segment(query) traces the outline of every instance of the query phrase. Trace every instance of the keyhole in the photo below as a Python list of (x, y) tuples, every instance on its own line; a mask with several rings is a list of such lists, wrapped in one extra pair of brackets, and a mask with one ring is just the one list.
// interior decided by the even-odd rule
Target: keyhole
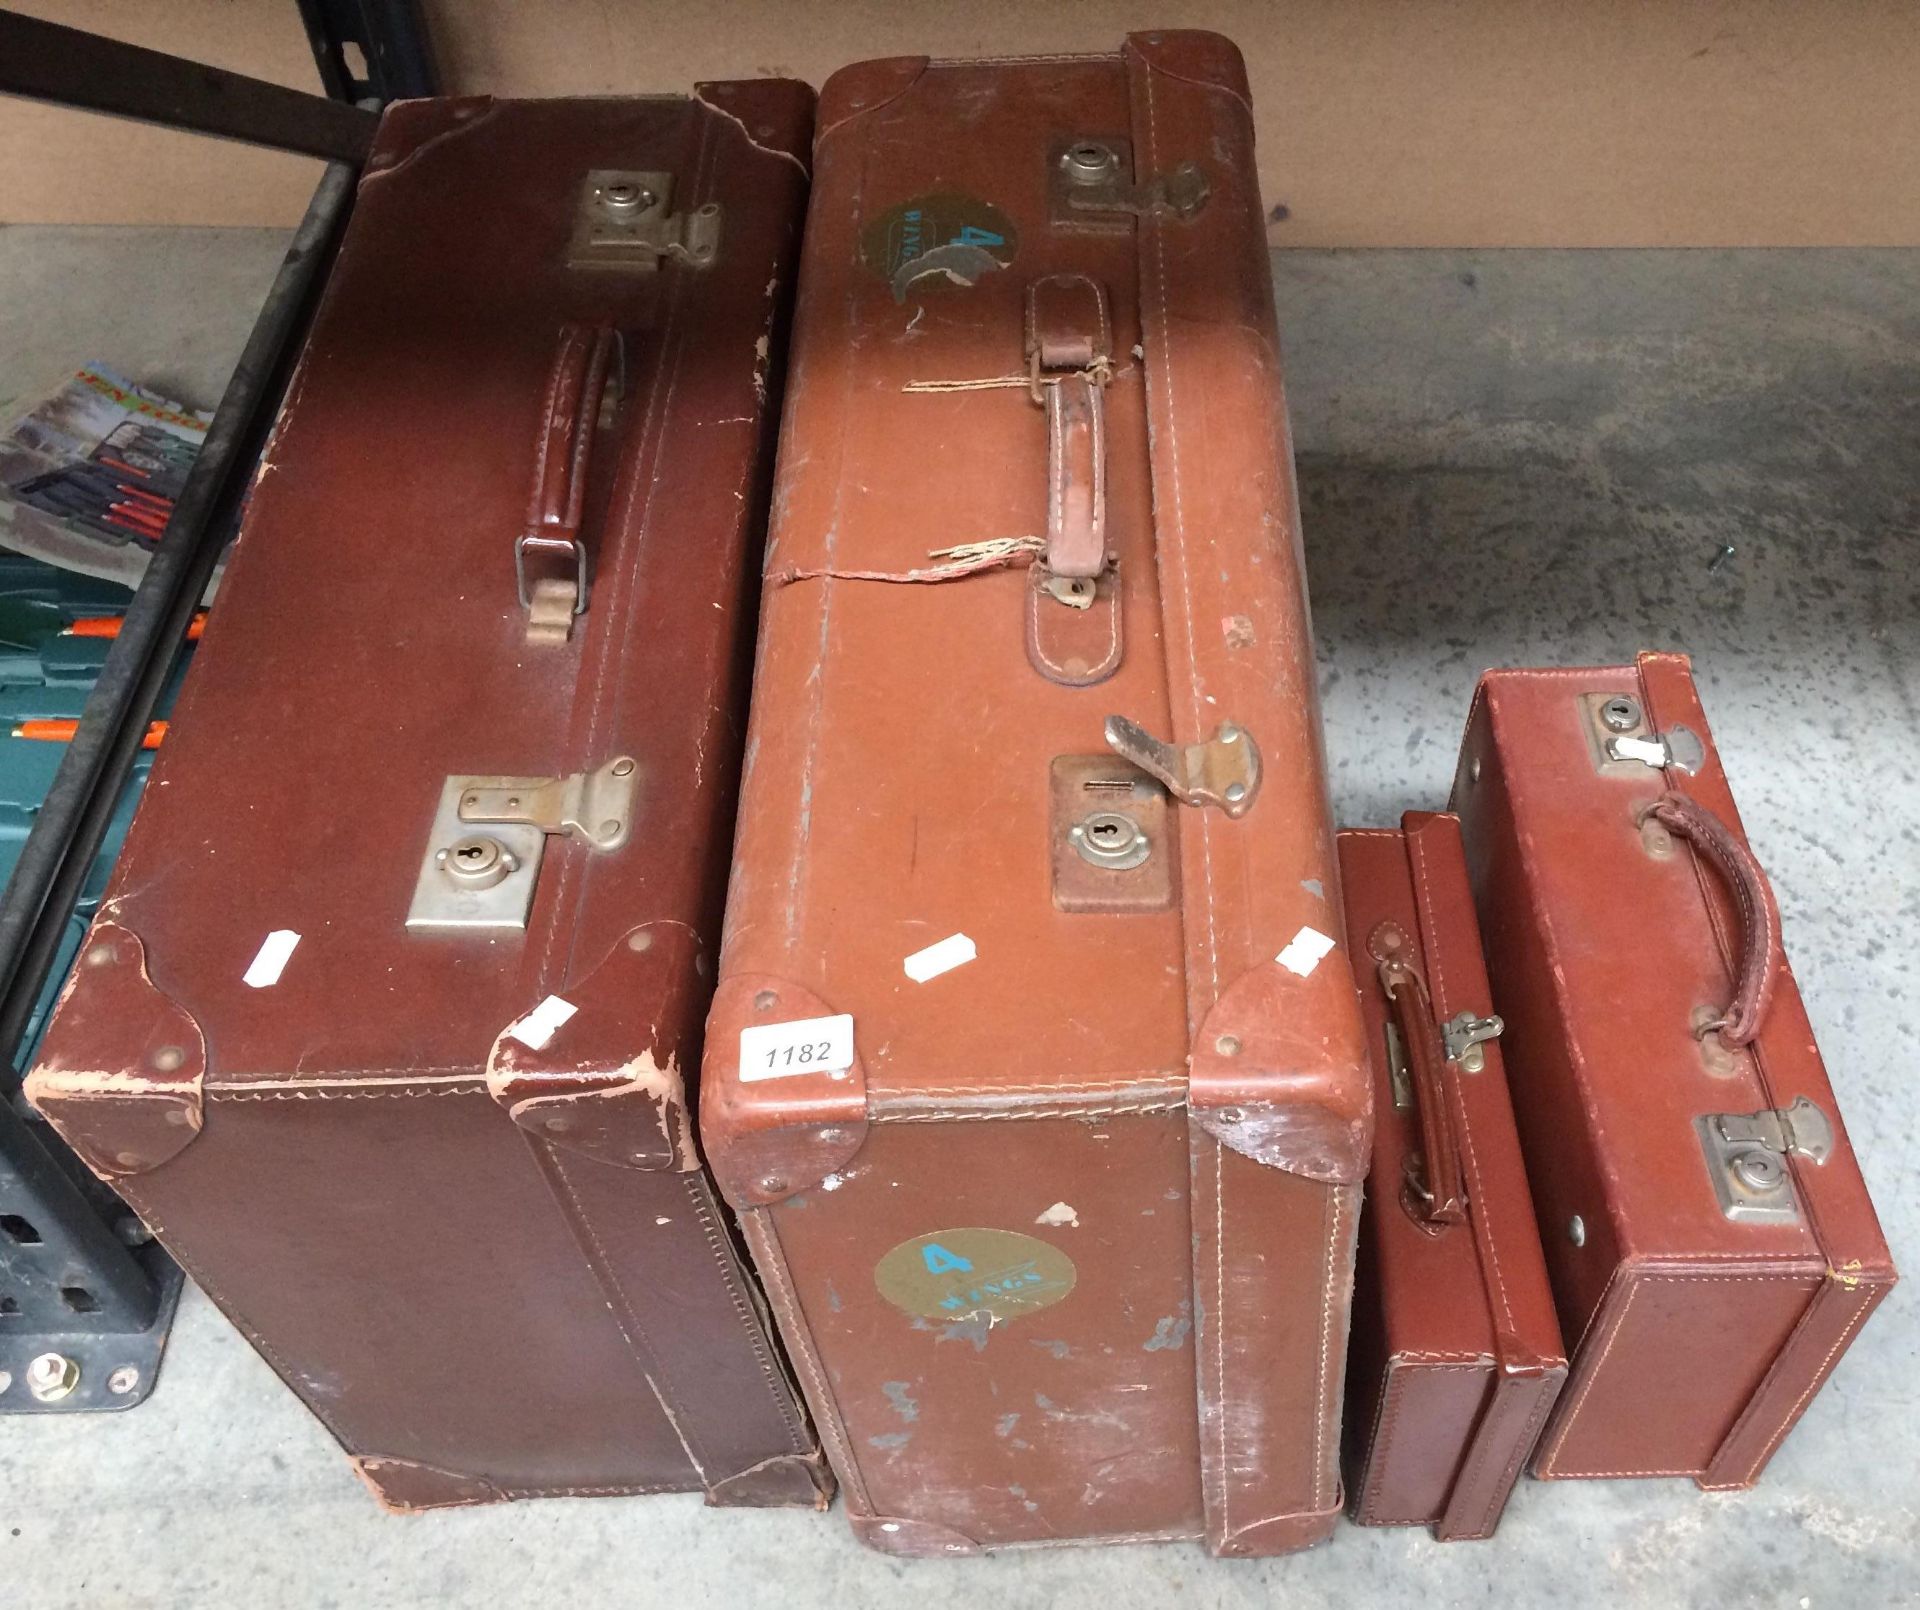
[(485, 858), (486, 851), (480, 846), (470, 844), (462, 847), (456, 852), (460, 860), (469, 864), (477, 863)]
[(1103, 843), (1111, 843), (1117, 841), (1121, 836), (1120, 830), (1116, 824), (1105, 822), (1100, 822), (1093, 825), (1090, 830), (1092, 838)]

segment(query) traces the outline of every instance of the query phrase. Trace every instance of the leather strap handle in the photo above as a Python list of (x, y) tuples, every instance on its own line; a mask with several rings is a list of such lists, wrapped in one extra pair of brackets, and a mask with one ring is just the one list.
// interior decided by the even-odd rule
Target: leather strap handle
[[(1042, 562), (1053, 576), (1088, 582), (1106, 569), (1106, 432), (1103, 394), (1111, 364), (1111, 323), (1104, 286), (1084, 274), (1056, 274), (1033, 281), (1028, 288), (1025, 345), (1034, 400), (1045, 409), (1048, 432), (1048, 534)], [(1064, 601), (1082, 608), (1093, 594), (1088, 589), (1072, 591)]]
[(1374, 959), (1408, 1058), (1421, 1134), (1422, 1169), (1417, 1179), (1410, 1170), (1402, 1200), (1411, 1214), (1436, 1228), (1466, 1221), (1464, 1175), (1447, 1103), (1443, 1072), (1447, 1057), (1444, 1035), (1406, 935), (1394, 922), (1382, 922), (1369, 935), (1367, 950)]
[(1767, 877), (1745, 842), (1708, 808), (1679, 793), (1664, 793), (1644, 814), (1690, 842), (1721, 873), (1735, 899), (1743, 927), (1742, 953), (1733, 998), (1723, 1014), (1700, 1024), (1695, 1032), (1701, 1036), (1718, 1031), (1724, 1044), (1738, 1049), (1756, 1039), (1768, 1010), (1784, 953), (1777, 905)]
[(589, 588), (589, 562), (580, 538), (590, 452), (599, 422), (600, 406), (610, 364), (619, 345), (618, 333), (610, 327), (569, 324), (562, 328), (545, 395), (543, 421), (537, 437), (533, 484), (524, 529), (515, 542), (515, 570), (519, 604), (528, 611), (527, 640), (531, 643), (566, 642), (574, 617), (586, 612)]

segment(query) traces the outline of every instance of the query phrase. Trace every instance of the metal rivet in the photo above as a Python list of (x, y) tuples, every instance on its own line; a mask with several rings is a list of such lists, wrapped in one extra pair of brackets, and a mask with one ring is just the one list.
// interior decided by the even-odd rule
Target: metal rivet
[(138, 1369), (132, 1366), (123, 1366), (114, 1370), (108, 1378), (107, 1385), (109, 1392), (115, 1395), (123, 1396), (133, 1392), (139, 1383), (140, 1377)]
[(1228, 744), (1237, 743), (1241, 736), (1241, 730), (1231, 723), (1224, 723), (1220, 728), (1217, 735), (1220, 741)]
[(1237, 1036), (1230, 1034), (1222, 1034), (1216, 1040), (1216, 1050), (1219, 1054), (1230, 1057), (1238, 1055), (1241, 1049), (1241, 1043)]
[(1245, 1115), (1243, 1111), (1236, 1107), (1228, 1107), (1217, 1110), (1216, 1117), (1218, 1121), (1231, 1125), (1238, 1124), (1243, 1120)]
[(771, 1010), (776, 1004), (777, 998), (774, 992), (763, 989), (754, 996), (753, 1005), (756, 1010), (764, 1011)]
[(88, 953), (87, 961), (89, 966), (98, 967), (111, 965), (116, 958), (110, 946), (101, 945)]
[(652, 932), (645, 930), (637, 930), (628, 936), (627, 944), (630, 949), (636, 952), (643, 952), (649, 949), (654, 942)]
[(611, 838), (619, 834), (622, 828), (622, 822), (618, 819), (608, 819), (601, 824), (601, 835), (605, 838)]
[(1244, 784), (1235, 782), (1228, 785), (1224, 792), (1225, 799), (1230, 802), (1237, 803), (1246, 797), (1246, 789)]
[(629, 758), (623, 758), (616, 761), (611, 769), (614, 776), (624, 777), (630, 775), (634, 769), (634, 761)]
[(569, 1132), (573, 1127), (571, 1119), (564, 1115), (553, 1115), (544, 1120), (543, 1127), (549, 1134), (563, 1134)]
[(1582, 1216), (1575, 1214), (1570, 1220), (1568, 1226), (1568, 1236), (1574, 1246), (1581, 1247), (1585, 1245), (1586, 1239), (1586, 1230)]
[(50, 1352), (35, 1357), (27, 1366), (24, 1377), (29, 1392), (36, 1400), (49, 1403), (59, 1401), (71, 1395), (80, 1382), (80, 1367), (75, 1361), (59, 1353)]
[(763, 1193), (770, 1196), (779, 1196), (785, 1194), (788, 1188), (787, 1182), (783, 1178), (777, 1177), (766, 1177), (759, 1182)]
[(0, 1369), (0, 1395), (4, 1395), (11, 1388), (12, 1380), (11, 1373)]
[(1470, 782), (1476, 783), (1480, 780), (1482, 769), (1482, 763), (1480, 758), (1476, 756), (1471, 761), (1468, 774)]
[(697, 953), (694, 959), (694, 968), (697, 975), (704, 978), (709, 970), (709, 963), (705, 952)]
[(1619, 695), (1607, 699), (1600, 708), (1601, 721), (1609, 729), (1616, 732), (1627, 732), (1641, 723), (1641, 707), (1637, 701), (1625, 695)]
[(849, 1138), (848, 1133), (845, 1129), (830, 1127), (819, 1131), (818, 1138), (823, 1142), (830, 1144), (842, 1143)]
[(155, 1049), (150, 1058), (151, 1065), (156, 1069), (164, 1072), (178, 1070), (185, 1062), (185, 1052), (181, 1047), (174, 1045), (165, 1045)]
[(898, 1522), (888, 1521), (880, 1524), (879, 1530), (886, 1533), (897, 1533), (900, 1529), (900, 1525)]

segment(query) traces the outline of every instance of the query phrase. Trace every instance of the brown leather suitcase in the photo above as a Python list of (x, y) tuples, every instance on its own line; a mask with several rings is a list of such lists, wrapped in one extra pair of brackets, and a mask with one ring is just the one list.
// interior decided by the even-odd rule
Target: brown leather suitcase
[(1490, 1537), (1568, 1371), (1529, 1193), (1467, 877), (1458, 819), (1441, 813), (1408, 813), (1399, 830), (1343, 830), (1337, 838), (1348, 931), (1359, 956), (1361, 999), (1373, 1061), (1376, 1126), (1358, 1262), (1346, 1425), (1350, 1514), (1361, 1525), (1430, 1525), (1441, 1540)]
[(1896, 1277), (1785, 954), (1772, 893), (1748, 846), (1685, 658), (1649, 653), (1629, 667), (1488, 673), (1477, 695), (1454, 788), (1508, 1061), (1518, 1070), (1513, 1096), (1562, 1328), (1573, 1341), (1572, 1376), (1540, 1443), (1533, 1472), (1543, 1477), (1691, 1476), (1707, 1488), (1749, 1487)]
[(1370, 1128), (1365, 1052), (1341, 933), (1291, 467), (1245, 80), (1237, 51), (1215, 35), (1134, 34), (1117, 55), (986, 62), (874, 61), (843, 70), (824, 89), (736, 857), (699, 1121), (716, 1173), (742, 1221), (862, 1539), (896, 1553), (960, 1553), (987, 1546), (1202, 1537), (1222, 1553), (1279, 1552), (1323, 1537), (1340, 1507), (1336, 1450), (1353, 1242)]
[(528, 1496), (704, 1489), (714, 1503), (823, 1505), (819, 1455), (695, 1147), (689, 1112), (735, 801), (773, 381), (801, 222), (812, 95), (797, 83), (703, 85), (691, 99), (412, 102), (389, 110), (209, 626), (127, 846), (29, 1085), (33, 1099), (88, 1162), (118, 1188), (343, 1445), (387, 1504), (409, 1508)]

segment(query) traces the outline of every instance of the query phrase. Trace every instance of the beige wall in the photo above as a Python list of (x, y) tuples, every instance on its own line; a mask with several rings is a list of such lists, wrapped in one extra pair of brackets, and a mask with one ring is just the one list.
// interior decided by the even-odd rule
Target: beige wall
[[(1208, 26), (1235, 37), (1247, 55), (1258, 106), (1265, 194), (1290, 215), (1271, 230), (1275, 243), (1309, 245), (1920, 245), (1920, 0), (1157, 0), (1043, 4), (1030, 0), (843, 0), (839, 3), (665, 5), (656, 0), (425, 0), (448, 88), (527, 95), (677, 89), (698, 78), (780, 73), (815, 81), (849, 59), (897, 53), (956, 55), (1111, 48), (1128, 27)], [(283, 223), (297, 216), (313, 171), (311, 163), (0, 101), (0, 208), (8, 219)], [(23, 8), (296, 84), (314, 82), (291, 0), (40, 0)]]

